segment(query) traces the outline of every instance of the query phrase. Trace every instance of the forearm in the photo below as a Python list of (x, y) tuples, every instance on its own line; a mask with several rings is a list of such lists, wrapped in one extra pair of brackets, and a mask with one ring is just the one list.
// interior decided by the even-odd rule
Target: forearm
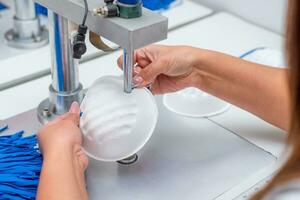
[(286, 130), (288, 129), (289, 121), (289, 97), (287, 75), (287, 70), (283, 69), (278, 69), (265, 66), (245, 61), (234, 57), (219, 53), (205, 50), (197, 50), (198, 58), (194, 67), (198, 70), (198, 75), (196, 83), (196, 87), (221, 98), (250, 112), (254, 114), (268, 122)]
[(80, 200), (87, 199), (84, 180), (84, 171), (81, 167), (76, 160), (76, 156), (72, 149), (66, 148), (63, 151), (57, 152), (54, 150), (44, 155), (44, 159), (43, 164), (37, 196), (37, 200), (76, 200)]

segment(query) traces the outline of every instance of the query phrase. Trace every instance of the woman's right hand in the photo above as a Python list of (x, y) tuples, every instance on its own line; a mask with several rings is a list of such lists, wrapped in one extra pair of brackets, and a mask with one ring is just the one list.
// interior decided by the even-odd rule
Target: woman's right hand
[[(134, 70), (134, 75), (133, 82), (136, 87), (143, 87), (151, 85), (153, 89), (151, 89), (154, 94), (161, 94), (178, 91), (187, 87), (191, 87), (196, 86), (199, 80), (199, 76), (195, 67), (198, 58), (197, 57), (196, 48), (185, 46), (173, 46), (155, 45), (151, 45), (144, 48), (138, 49), (135, 53), (135, 58), (136, 66)], [(118, 60), (119, 67), (122, 67), (123, 63), (123, 59), (121, 56)]]

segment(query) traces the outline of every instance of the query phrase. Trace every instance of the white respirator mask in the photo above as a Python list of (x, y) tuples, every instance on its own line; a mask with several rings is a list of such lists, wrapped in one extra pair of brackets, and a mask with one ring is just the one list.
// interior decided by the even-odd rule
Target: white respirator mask
[(89, 89), (81, 105), (82, 116), (80, 122), (80, 127), (82, 131), (84, 139), (83, 144), (83, 149), (87, 155), (97, 160), (106, 161), (116, 161), (124, 159), (138, 152), (147, 142), (150, 138), (155, 128), (157, 122), (158, 114), (157, 106), (154, 98), (151, 92), (147, 88), (135, 89), (130, 94), (123, 92), (123, 81), (121, 77), (107, 76), (97, 79)]

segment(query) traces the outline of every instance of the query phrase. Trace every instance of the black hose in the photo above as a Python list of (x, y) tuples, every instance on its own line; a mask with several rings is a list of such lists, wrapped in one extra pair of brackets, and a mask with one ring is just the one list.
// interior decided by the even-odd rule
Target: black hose
[(85, 10), (84, 17), (83, 18), (82, 25), (85, 26), (86, 21), (88, 13), (88, 5), (87, 0), (84, 0)]

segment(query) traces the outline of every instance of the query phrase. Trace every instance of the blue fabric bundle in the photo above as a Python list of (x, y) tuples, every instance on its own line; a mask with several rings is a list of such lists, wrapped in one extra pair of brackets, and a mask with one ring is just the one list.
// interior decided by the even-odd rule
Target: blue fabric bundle
[(169, 8), (171, 4), (172, 3), (176, 0), (142, 0), (143, 2), (143, 6), (151, 10), (157, 11), (160, 10), (165, 10)]
[[(37, 139), (35, 135), (28, 137), (22, 137), (24, 132), (20, 130), (20, 132), (7, 136), (0, 136), (0, 199), (19, 200), (28, 200), (35, 199), (39, 180), (39, 177), (42, 165), (42, 157), (37, 146)], [(8, 126), (0, 128), (0, 133), (8, 130)]]

